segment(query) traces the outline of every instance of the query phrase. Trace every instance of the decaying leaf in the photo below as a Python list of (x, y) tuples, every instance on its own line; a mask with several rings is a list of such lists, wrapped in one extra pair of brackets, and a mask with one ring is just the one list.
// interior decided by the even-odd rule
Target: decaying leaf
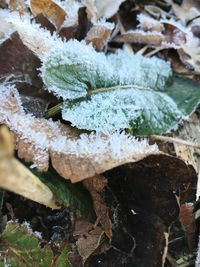
[(42, 13), (45, 16), (52, 22), (54, 23), (57, 28), (60, 28), (61, 26), (64, 22), (65, 18), (67, 15), (63, 8), (53, 1), (51, 0), (32, 0), (30, 1), (31, 7), (31, 9), (34, 15), (36, 16)]
[(0, 265), (5, 266), (5, 265), (15, 267), (19, 266), (23, 267), (42, 266), (51, 266), (52, 263), (57, 267), (61, 266), (64, 267), (69, 267), (69, 264), (65, 256), (70, 249), (66, 246), (62, 247), (57, 251), (57, 255), (55, 257), (54, 253), (49, 244), (45, 244), (41, 249), (38, 238), (42, 238), (39, 232), (33, 232), (28, 224), (20, 225), (14, 222), (9, 222), (5, 230), (0, 236), (1, 240), (0, 239), (1, 250), (0, 261)]
[(82, 220), (78, 220), (75, 225), (75, 228), (74, 235), (77, 240), (76, 244), (78, 249), (78, 251), (82, 258), (83, 262), (85, 262), (88, 258), (101, 244), (104, 238), (104, 232), (101, 228), (97, 226), (94, 229), (93, 225), (87, 222)]
[(90, 30), (89, 30), (85, 39), (86, 43), (89, 44), (91, 43), (97, 51), (101, 51), (107, 43), (110, 37), (111, 33), (113, 29), (113, 24), (109, 23), (98, 23), (100, 24), (93, 25)]
[[(0, 187), (7, 190), (14, 192), (25, 197), (38, 202), (54, 209), (59, 208), (55, 201), (54, 197), (52, 193), (46, 185), (44, 184), (35, 176), (22, 164), (17, 160), (11, 156), (13, 152), (12, 153), (12, 148), (14, 149), (12, 142), (12, 138), (7, 131), (6, 133), (4, 128), (1, 127), (0, 130)], [(8, 144), (8, 147), (5, 147), (5, 144)]]
[(133, 266), (147, 266), (150, 262), (152, 267), (164, 266), (168, 242), (168, 236), (169, 226), (178, 218), (179, 212), (179, 206), (177, 202), (176, 192), (184, 190), (188, 183), (194, 183), (196, 179), (193, 170), (188, 167), (184, 162), (177, 158), (166, 155), (154, 155), (146, 158), (139, 162), (127, 164), (117, 167), (102, 174), (107, 180), (100, 194), (108, 208), (109, 214), (109, 218), (112, 223), (112, 233), (110, 245), (113, 247), (106, 251), (94, 253), (85, 266), (96, 266), (100, 259), (102, 264), (106, 263), (110, 266), (116, 266), (122, 264)]
[(101, 18), (109, 18), (111, 17), (118, 11), (119, 7), (125, 0), (115, 0), (117, 1), (110, 0), (106, 1), (106, 2), (102, 0), (85, 0), (83, 2), (87, 9), (88, 17), (90, 19), (94, 22)]
[(115, 37), (113, 40), (113, 41), (117, 42), (134, 43), (147, 44), (156, 46), (160, 46), (165, 39), (164, 35), (162, 33), (158, 32), (157, 31), (153, 32), (150, 31), (146, 32), (139, 30), (130, 30), (125, 33)]
[(149, 154), (158, 153), (157, 146), (150, 146), (146, 140), (137, 141), (134, 137), (129, 136), (124, 133), (117, 132), (109, 135), (96, 134), (82, 134), (78, 139), (73, 133), (69, 127), (65, 126), (58, 122), (54, 122), (43, 119), (39, 119), (35, 118), (29, 114), (25, 114), (21, 106), (19, 96), (15, 88), (3, 87), (1, 91), (0, 122), (6, 124), (14, 133), (16, 137), (16, 146), (19, 156), (25, 160), (34, 162), (39, 170), (46, 171), (48, 168), (48, 158), (51, 157), (52, 165), (60, 175), (67, 179), (71, 179), (72, 182), (77, 182), (105, 171), (119, 165), (129, 162), (137, 161), (145, 157)]
[(84, 186), (88, 189), (93, 199), (93, 202), (95, 210), (97, 217), (97, 221), (101, 223), (102, 228), (107, 236), (107, 237), (111, 238), (112, 234), (112, 225), (109, 216), (109, 211), (107, 206), (101, 194), (103, 193), (103, 190), (107, 184), (107, 180), (101, 175), (93, 177), (92, 177), (83, 181)]
[(42, 81), (40, 77), (38, 77), (38, 70), (36, 69), (40, 67), (40, 61), (33, 52), (28, 49), (21, 41), (18, 33), (14, 32), (9, 39), (5, 40), (4, 42), (0, 44), (0, 63), (1, 67), (0, 72), (0, 77), (10, 77), (10, 76), (14, 79), (16, 83), (25, 83), (30, 84), (34, 87), (41, 88), (42, 86)]
[(188, 245), (189, 248), (191, 252), (193, 251), (195, 244), (195, 234), (196, 230), (195, 217), (193, 213), (194, 208), (192, 203), (185, 203), (180, 206), (180, 210), (179, 219), (186, 234)]

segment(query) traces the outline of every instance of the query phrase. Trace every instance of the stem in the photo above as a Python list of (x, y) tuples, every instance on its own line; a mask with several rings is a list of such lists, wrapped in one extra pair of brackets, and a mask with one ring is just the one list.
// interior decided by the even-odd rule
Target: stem
[(156, 140), (158, 140), (171, 143), (175, 143), (191, 147), (199, 149), (200, 147), (200, 145), (194, 143), (190, 141), (187, 141), (182, 139), (171, 137), (165, 136), (155, 135), (151, 135), (150, 137)]
[(55, 115), (61, 112), (63, 104), (63, 103), (64, 102), (60, 103), (55, 106), (51, 108), (46, 112), (45, 117), (47, 119), (54, 116)]
[[(152, 89), (147, 87), (143, 87), (130, 84), (132, 85), (118, 85), (109, 87), (95, 88), (94, 90), (90, 89), (88, 89), (87, 94), (86, 96), (90, 96), (103, 92), (107, 92), (119, 89), (127, 89), (132, 88), (144, 90), (148, 91), (152, 91)], [(63, 106), (63, 102), (62, 102), (51, 108), (46, 112), (45, 117), (45, 118), (49, 119), (48, 118), (52, 117), (61, 112)], [(85, 98), (83, 97), (75, 99), (76, 101), (78, 100), (82, 100)], [(156, 90), (156, 91), (160, 92), (157, 90)]]

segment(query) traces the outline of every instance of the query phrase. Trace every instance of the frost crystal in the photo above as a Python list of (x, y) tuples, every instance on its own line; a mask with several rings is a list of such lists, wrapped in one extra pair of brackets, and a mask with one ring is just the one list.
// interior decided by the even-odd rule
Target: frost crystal
[(67, 120), (80, 129), (84, 129), (102, 131), (102, 130), (107, 131), (115, 129), (132, 128), (136, 134), (149, 134), (157, 132), (167, 131), (182, 114), (178, 109), (176, 105), (171, 98), (164, 94), (157, 92), (141, 89), (126, 89), (124, 90), (116, 90), (100, 94), (95, 94), (88, 100), (72, 103), (68, 101), (65, 105), (62, 114), (63, 119)]
[(17, 154), (21, 157), (30, 162), (31, 161), (39, 167), (43, 171), (48, 169), (48, 159), (50, 155), (54, 167), (63, 177), (77, 181), (103, 172), (114, 167), (124, 163), (137, 161), (151, 154), (157, 154), (159, 151), (157, 145), (149, 145), (146, 139), (139, 141), (135, 138), (124, 133), (117, 132), (104, 134), (100, 133), (96, 134), (83, 134), (80, 136), (74, 136), (69, 128), (59, 122), (55, 122), (35, 117), (30, 114), (25, 114), (22, 108), (18, 93), (15, 88), (0, 86), (0, 99), (1, 103), (0, 110), (0, 123), (4, 123), (14, 132), (16, 139), (16, 145), (18, 151), (23, 150), (25, 154)]
[(42, 77), (49, 91), (66, 100), (71, 99), (65, 103), (62, 113), (63, 119), (70, 121), (75, 126), (82, 129), (101, 131), (106, 131), (132, 127), (136, 133), (145, 134), (158, 133), (167, 131), (182, 115), (173, 100), (164, 93), (155, 92), (159, 89), (163, 91), (166, 83), (171, 77), (172, 73), (169, 63), (155, 57), (151, 58), (147, 58), (140, 56), (131, 56), (122, 51), (107, 56), (103, 53), (97, 53), (92, 47), (76, 41), (69, 41), (61, 47), (53, 50), (43, 58)]
[(88, 90), (92, 90), (114, 86), (125, 85), (137, 85), (141, 87), (146, 87), (154, 89), (162, 89), (169, 78), (171, 77), (172, 73), (169, 63), (157, 58), (148, 59), (141, 56), (131, 56), (121, 51), (117, 53), (107, 56), (103, 53), (97, 53), (92, 46), (74, 40), (68, 42), (61, 47), (55, 49), (48, 54), (43, 58), (42, 77), (49, 91), (53, 92), (64, 99), (72, 99), (88, 95), (87, 94)]

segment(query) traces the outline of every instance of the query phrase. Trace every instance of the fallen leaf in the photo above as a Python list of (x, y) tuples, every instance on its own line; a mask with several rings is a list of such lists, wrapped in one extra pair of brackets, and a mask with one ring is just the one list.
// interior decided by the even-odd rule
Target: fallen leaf
[(121, 266), (122, 264), (132, 266), (146, 266), (146, 263), (151, 262), (151, 266), (164, 266), (165, 259), (168, 246), (169, 227), (173, 222), (177, 220), (179, 213), (179, 207), (175, 192), (182, 191), (189, 182), (193, 183), (196, 179), (195, 175), (185, 163), (179, 159), (166, 155), (152, 155), (140, 161), (120, 166), (106, 172), (102, 174), (107, 180), (100, 194), (109, 211), (109, 218), (112, 224), (111, 249), (101, 252), (94, 253), (90, 258), (87, 266), (96, 266), (100, 259), (102, 265), (106, 263), (109, 266)]
[(132, 43), (148, 44), (154, 46), (159, 46), (164, 42), (165, 38), (163, 34), (159, 32), (152, 32), (150, 31), (146, 32), (139, 30), (130, 30), (125, 33), (117, 36), (111, 41), (119, 42)]
[[(134, 137), (129, 136), (124, 133), (117, 132), (107, 136), (99, 134), (83, 134), (79, 137), (75, 135), (71, 128), (60, 123), (34, 117), (30, 114), (25, 114), (22, 108), (17, 90), (16, 89), (2, 86), (1, 91), (0, 123), (4, 123), (15, 133), (16, 145), (19, 157), (24, 159), (29, 162), (34, 162), (40, 171), (48, 171), (49, 155), (53, 166), (61, 176), (74, 182), (77, 182), (90, 177), (94, 176), (114, 167), (129, 162), (139, 161), (150, 154), (157, 154), (159, 152), (156, 146), (150, 146), (146, 140), (137, 141)], [(118, 145), (116, 148), (116, 141)]]
[(30, 50), (26, 47), (20, 39), (18, 32), (14, 32), (9, 39), (5, 40), (4, 42), (0, 44), (0, 63), (1, 67), (0, 72), (0, 77), (10, 77), (8, 76), (14, 77), (14, 80), (17, 80), (18, 83), (25, 82), (34, 86), (38, 88), (42, 88), (42, 84), (43, 84), (41, 79), (38, 75), (39, 73), (38, 69), (40, 66), (40, 61), (38, 57)]
[(93, 23), (97, 22), (97, 20), (101, 18), (105, 18), (107, 19), (113, 16), (118, 10), (120, 6), (125, 0), (109, 0), (105, 2), (106, 1), (100, 0), (88, 0), (84, 1), (84, 3), (85, 7), (86, 5), (88, 17)]
[(172, 1), (171, 6), (172, 4), (172, 9), (178, 19), (179, 19), (186, 25), (187, 22), (199, 16), (200, 14), (200, 7), (199, 2), (198, 0), (194, 0), (186, 1), (188, 0), (183, 0), (181, 4), (182, 5), (179, 5)]
[(32, 168), (34, 169), (30, 169), (32, 173), (40, 179), (42, 183), (44, 183), (53, 193), (56, 198), (63, 206), (71, 208), (69, 209), (73, 211), (74, 211), (78, 217), (84, 218), (90, 221), (90, 222), (94, 222), (96, 216), (93, 208), (93, 204), (92, 199), (89, 193), (82, 185), (83, 184), (73, 184), (69, 181), (64, 180), (63, 178), (59, 176), (57, 172), (55, 170), (51, 169), (47, 172), (43, 173), (37, 171), (36, 168)]
[(179, 219), (184, 230), (186, 234), (188, 245), (190, 252), (192, 252), (195, 246), (195, 239), (196, 228), (195, 217), (193, 213), (194, 208), (192, 203), (185, 203), (180, 206), (180, 210)]
[(107, 43), (110, 37), (111, 33), (113, 29), (113, 24), (109, 23), (98, 23), (100, 24), (93, 25), (90, 30), (89, 30), (85, 39), (86, 43), (89, 44), (91, 43), (97, 51), (99, 51), (103, 50), (103, 49)]
[(93, 177), (92, 177), (83, 181), (84, 186), (88, 189), (93, 199), (94, 208), (97, 216), (97, 221), (100, 222), (102, 228), (109, 239), (111, 239), (112, 233), (112, 224), (109, 217), (109, 210), (102, 196), (104, 187), (107, 185), (107, 180), (101, 175)]
[(64, 11), (62, 7), (55, 3), (54, 1), (50, 0), (31, 0), (30, 2), (31, 6), (31, 10), (34, 15), (36, 16), (42, 13), (45, 17), (46, 17), (53, 23), (54, 23), (57, 28), (60, 28), (64, 21), (66, 16), (67, 16), (66, 12)]
[(1, 243), (1, 248), (0, 263), (9, 265), (14, 266), (28, 267), (37, 266), (51, 266), (54, 262), (55, 266), (69, 267), (69, 264), (66, 258), (66, 255), (70, 248), (66, 246), (61, 246), (58, 250), (55, 258), (54, 253), (49, 244), (45, 244), (41, 249), (38, 238), (40, 237), (39, 233), (33, 232), (28, 224), (20, 225), (14, 222), (9, 222), (6, 227), (6, 228), (0, 236), (1, 238), (0, 245)]
[[(14, 148), (12, 136), (7, 132), (4, 127), (0, 127), (0, 187), (7, 190), (11, 191), (30, 199), (36, 201), (53, 209), (59, 208), (55, 201), (54, 197), (52, 193), (46, 185), (44, 184), (35, 176), (22, 164), (19, 161), (12, 157), (13, 150)], [(7, 148), (4, 144), (8, 144)]]
[(78, 251), (81, 256), (83, 260), (84, 263), (88, 258), (101, 244), (104, 238), (104, 234), (103, 230), (99, 227), (97, 226), (96, 228), (84, 233), (84, 235), (79, 237), (77, 242), (76, 243), (78, 250)]

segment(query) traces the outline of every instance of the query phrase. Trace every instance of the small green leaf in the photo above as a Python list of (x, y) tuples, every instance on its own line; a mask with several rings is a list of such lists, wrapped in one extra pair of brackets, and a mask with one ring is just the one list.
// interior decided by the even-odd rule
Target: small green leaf
[(179, 109), (186, 115), (187, 115), (192, 112), (200, 100), (200, 83), (191, 79), (186, 78), (182, 77), (175, 77), (174, 80), (173, 84), (170, 85), (165, 88), (166, 93), (175, 101)]
[[(14, 223), (8, 223), (5, 230), (0, 236), (0, 244), (1, 248), (0, 261), (0, 266), (25, 267), (34, 267), (32, 266), (44, 267), (51, 266), (54, 258), (53, 252), (47, 243), (43, 248), (40, 247), (38, 238), (25, 227), (13, 222)], [(59, 257), (62, 256), (61, 260), (63, 267), (68, 267), (70, 266), (67, 260), (67, 256), (64, 261), (63, 253), (67, 253), (66, 246), (63, 249), (54, 266), (57, 267), (61, 266), (60, 264), (56, 265), (57, 261), (59, 263)]]
[(83, 187), (81, 183), (72, 184), (71, 182), (64, 179), (53, 169), (51, 169), (47, 172), (43, 173), (39, 172), (35, 169), (31, 169), (31, 170), (42, 182), (48, 186), (58, 200), (65, 206), (69, 207), (74, 211), (80, 216), (91, 221), (95, 221), (95, 213), (93, 207), (93, 203), (90, 195), (88, 191)]

